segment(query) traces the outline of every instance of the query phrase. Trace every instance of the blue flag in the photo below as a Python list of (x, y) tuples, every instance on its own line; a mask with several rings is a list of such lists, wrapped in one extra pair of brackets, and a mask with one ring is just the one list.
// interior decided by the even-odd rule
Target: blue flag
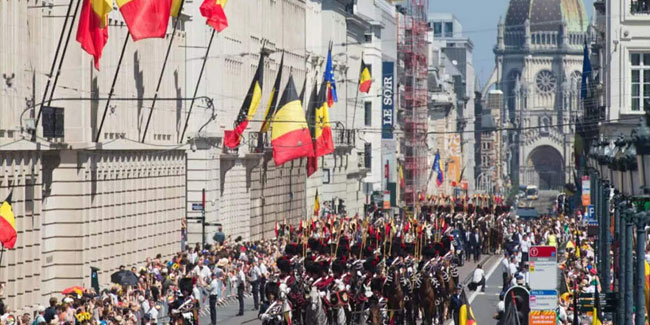
[(336, 85), (332, 60), (332, 43), (330, 42), (325, 70), (324, 73), (324, 80), (327, 84), (327, 103), (330, 108), (334, 103), (338, 101), (336, 89)]
[(589, 77), (591, 76), (592, 70), (590, 59), (589, 51), (587, 42), (585, 42), (584, 47), (584, 53), (583, 64), (581, 86), (581, 98), (586, 100), (587, 94)]
[(436, 183), (438, 187), (440, 187), (444, 181), (444, 176), (442, 171), (440, 167), (440, 156), (438, 151), (437, 151), (435, 156), (434, 163), (432, 167), (433, 171), (437, 173)]

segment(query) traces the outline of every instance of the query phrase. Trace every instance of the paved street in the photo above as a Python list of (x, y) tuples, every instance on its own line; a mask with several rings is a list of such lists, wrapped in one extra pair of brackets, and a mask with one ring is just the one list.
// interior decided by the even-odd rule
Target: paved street
[(486, 289), (484, 293), (478, 291), (473, 293), (467, 292), (472, 309), (477, 320), (482, 324), (494, 324), (498, 323), (492, 317), (496, 311), (496, 307), (499, 300), (499, 294), (502, 288), (502, 274), (500, 266), (503, 257), (499, 256), (493, 256), (484, 267), (486, 274)]
[[(259, 325), (262, 323), (257, 318), (258, 312), (252, 310), (253, 302), (253, 298), (249, 296), (245, 298), (245, 312), (244, 316), (235, 316), (238, 312), (238, 304), (236, 300), (233, 300), (223, 306), (217, 308), (217, 323), (220, 325), (233, 325), (244, 324)], [(479, 302), (483, 304), (483, 298), (489, 295), (478, 295), (475, 302), (472, 305), (477, 319), (483, 320), (486, 314), (491, 316), (495, 309), (498, 301), (498, 291), (500, 291), (500, 274), (496, 270), (490, 281), (498, 281), (490, 285), (488, 280), (488, 286), (485, 291), (495, 290), (496, 294), (494, 298), (493, 307), (485, 305), (485, 309), (488, 313), (481, 311), (480, 314), (474, 306)], [(477, 264), (470, 261), (465, 263), (459, 270), (460, 277), (465, 285), (471, 279), (471, 275)], [(488, 272), (492, 266), (496, 263), (497, 267), (500, 260), (497, 256), (491, 256), (483, 255), (480, 260), (484, 264), (483, 268)], [(206, 304), (202, 309), (200, 320), (200, 324), (210, 324), (209, 306)], [(468, 291), (469, 299), (472, 299), (471, 292)], [(484, 302), (487, 303), (492, 303), (492, 300)]]

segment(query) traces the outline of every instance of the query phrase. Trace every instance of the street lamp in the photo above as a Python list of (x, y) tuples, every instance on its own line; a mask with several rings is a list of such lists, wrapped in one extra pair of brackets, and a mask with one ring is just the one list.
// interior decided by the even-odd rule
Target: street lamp
[(637, 153), (638, 176), (640, 176), (642, 193), (650, 194), (650, 120), (649, 113), (646, 113), (646, 115), (640, 126), (632, 131), (632, 140), (636, 147)]
[(602, 178), (611, 182), (611, 178), (610, 171), (608, 165), (609, 161), (608, 152), (608, 147), (609, 143), (603, 139), (597, 144), (597, 148), (596, 152), (600, 173)]
[(612, 143), (610, 143), (609, 148), (610, 148), (608, 158), (609, 162), (608, 167), (610, 168), (612, 177), (611, 182), (613, 186), (617, 188), (621, 191), (623, 191), (622, 177), (623, 171), (620, 169), (625, 166), (619, 164), (621, 156), (620, 152), (624, 141), (621, 136)]
[(634, 182), (639, 178), (639, 174), (637, 160), (637, 150), (634, 141), (630, 140), (627, 140), (627, 145), (624, 150), (623, 158), (625, 166), (626, 166), (628, 179), (624, 183), (625, 187), (624, 192), (630, 193), (630, 195), (637, 195), (642, 194), (639, 187), (638, 182)]

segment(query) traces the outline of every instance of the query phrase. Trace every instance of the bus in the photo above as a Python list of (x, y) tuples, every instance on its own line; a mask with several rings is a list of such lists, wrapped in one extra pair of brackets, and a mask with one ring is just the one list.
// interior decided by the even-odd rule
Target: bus
[(529, 200), (537, 200), (539, 195), (537, 186), (531, 185), (530, 185), (526, 187), (526, 199)]

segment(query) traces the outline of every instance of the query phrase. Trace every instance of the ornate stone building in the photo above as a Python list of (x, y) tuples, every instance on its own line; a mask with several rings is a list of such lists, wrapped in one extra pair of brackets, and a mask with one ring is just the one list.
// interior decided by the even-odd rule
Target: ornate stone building
[(508, 153), (503, 157), (511, 157), (508, 168), (512, 185), (536, 185), (541, 189), (560, 189), (564, 183), (571, 180), (574, 162), (572, 158), (575, 128), (574, 123), (580, 107), (580, 87), (584, 44), (588, 29), (588, 19), (582, 0), (510, 0), (505, 19), (499, 21), (497, 43), (494, 50), (496, 65), (485, 91), (496, 88), (504, 92), (504, 115), (509, 130), (505, 139), (504, 150)]

